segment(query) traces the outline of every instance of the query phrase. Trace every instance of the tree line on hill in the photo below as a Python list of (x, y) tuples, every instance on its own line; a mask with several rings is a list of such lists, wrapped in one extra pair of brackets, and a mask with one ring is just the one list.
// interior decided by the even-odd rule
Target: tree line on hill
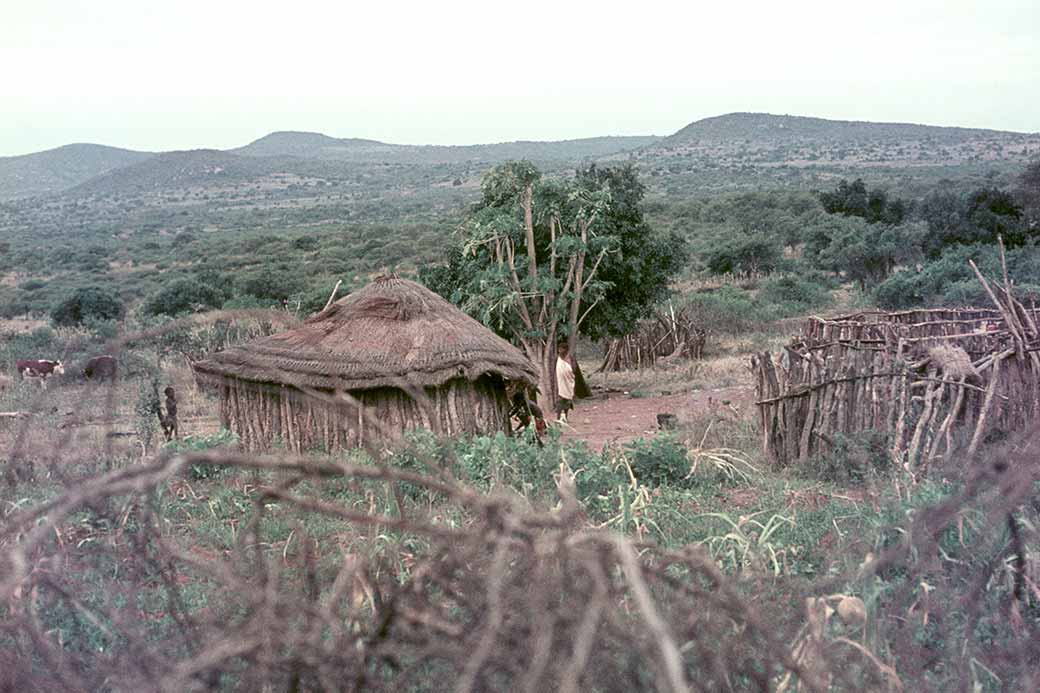
[(967, 265), (968, 257), (993, 270), (999, 238), (1009, 250), (1009, 271), (1019, 284), (1040, 286), (1040, 161), (1023, 170), (1013, 190), (986, 185), (959, 193), (942, 184), (921, 200), (903, 200), (879, 188), (872, 189), (862, 180), (841, 180), (834, 189), (811, 195), (741, 195), (721, 209), (704, 206), (697, 219), (714, 227), (701, 241), (700, 260), (708, 273), (749, 277), (777, 271), (800, 273), (816, 271), (854, 282), (884, 308), (900, 308), (928, 304), (954, 304), (983, 300)]

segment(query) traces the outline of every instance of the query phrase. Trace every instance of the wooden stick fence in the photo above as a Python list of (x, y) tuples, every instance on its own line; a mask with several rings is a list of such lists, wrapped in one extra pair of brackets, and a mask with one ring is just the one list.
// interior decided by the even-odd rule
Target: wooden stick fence
[(707, 331), (697, 324), (687, 309), (675, 310), (669, 302), (668, 309), (660, 311), (650, 319), (641, 321), (634, 332), (621, 338), (608, 339), (605, 344), (603, 361), (597, 372), (612, 372), (637, 369), (652, 368), (660, 362), (666, 362), (680, 358), (690, 360), (702, 358), (707, 338)]
[(930, 465), (962, 449), (973, 453), (987, 437), (1019, 429), (1040, 418), (1040, 317), (1035, 309), (1027, 309), (1013, 297), (1010, 282), (988, 282), (973, 266), (996, 309), (945, 309), (863, 313), (831, 319), (809, 318), (801, 337), (794, 340), (775, 358), (767, 351), (752, 358), (764, 451), (773, 462), (782, 467), (831, 453), (844, 436), (878, 431), (888, 438), (892, 460), (918, 475)]

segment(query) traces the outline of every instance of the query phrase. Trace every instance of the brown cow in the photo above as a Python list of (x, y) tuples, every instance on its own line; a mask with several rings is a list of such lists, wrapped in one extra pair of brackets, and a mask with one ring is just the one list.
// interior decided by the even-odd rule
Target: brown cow
[(42, 388), (45, 387), (45, 379), (52, 375), (62, 375), (65, 373), (63, 364), (59, 361), (41, 360), (16, 360), (16, 368), (23, 379), (28, 378), (39, 378), (40, 383)]
[(105, 380), (103, 379), (115, 380), (117, 375), (117, 362), (114, 356), (108, 355), (100, 355), (92, 358), (87, 361), (84, 367), (84, 374), (87, 378), (92, 379)]

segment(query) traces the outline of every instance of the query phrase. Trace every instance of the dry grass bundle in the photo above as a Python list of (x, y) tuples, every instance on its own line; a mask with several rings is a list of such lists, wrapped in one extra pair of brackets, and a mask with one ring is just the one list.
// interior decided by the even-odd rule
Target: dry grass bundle
[(949, 380), (956, 380), (979, 377), (979, 373), (975, 368), (969, 355), (962, 347), (945, 343), (941, 343), (927, 348), (928, 363)]

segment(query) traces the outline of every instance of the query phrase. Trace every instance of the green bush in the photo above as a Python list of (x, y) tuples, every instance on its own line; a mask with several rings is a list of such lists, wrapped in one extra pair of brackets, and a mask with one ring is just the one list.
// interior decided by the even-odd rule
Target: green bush
[(240, 295), (247, 295), (262, 299), (280, 301), (288, 298), (303, 288), (302, 271), (298, 268), (292, 268), (285, 266), (267, 266), (257, 270), (241, 274), (235, 280), (236, 293)]
[(215, 308), (221, 306), (225, 299), (224, 293), (195, 279), (182, 278), (173, 281), (163, 287), (146, 302), (143, 309), (146, 314), (155, 315), (166, 315), (171, 317), (201, 309)]
[(697, 325), (710, 325), (714, 331), (725, 333), (734, 333), (744, 331), (761, 321), (758, 309), (748, 292), (733, 286), (724, 286), (716, 290), (693, 294), (683, 308)]
[(756, 233), (748, 234), (734, 231), (713, 245), (703, 258), (708, 270), (714, 274), (735, 274), (750, 276), (756, 273), (773, 271), (783, 260), (782, 249), (779, 242), (770, 237)]
[(758, 296), (765, 302), (782, 306), (785, 312), (802, 312), (820, 308), (825, 306), (832, 300), (826, 284), (828, 280), (824, 279), (819, 273), (813, 273), (810, 277), (792, 275), (769, 279), (763, 282)]
[(108, 289), (93, 286), (80, 288), (75, 290), (52, 309), (50, 316), (53, 323), (59, 326), (77, 326), (87, 322), (117, 320), (123, 317), (126, 309), (118, 294)]
[(654, 487), (663, 486), (673, 486), (682, 487), (687, 485), (690, 468), (686, 447), (673, 434), (662, 434), (650, 439), (638, 439), (625, 446), (625, 451), (633, 473), (641, 484)]

